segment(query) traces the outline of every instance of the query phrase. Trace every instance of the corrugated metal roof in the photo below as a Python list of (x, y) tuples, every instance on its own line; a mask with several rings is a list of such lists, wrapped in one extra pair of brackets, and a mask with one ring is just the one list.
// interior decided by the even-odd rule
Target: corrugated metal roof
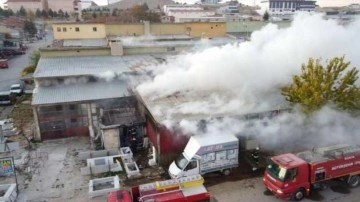
[[(162, 123), (166, 120), (170, 118), (174, 121), (180, 121), (184, 119), (189, 120), (198, 120), (210, 118), (223, 117), (239, 117), (248, 118), (254, 115), (258, 115), (273, 111), (274, 110), (288, 109), (289, 108), (288, 104), (280, 101), (272, 104), (266, 107), (260, 107), (261, 103), (252, 103), (252, 109), (242, 109), (229, 111), (217, 109), (217, 105), (210, 106), (213, 104), (209, 103), (210, 96), (215, 95), (221, 97), (225, 100), (227, 96), (230, 100), (230, 95), (225, 91), (209, 91), (197, 92), (193, 91), (195, 92), (190, 92), (178, 94), (170, 96), (158, 98), (153, 99), (151, 96), (145, 96), (138, 92), (137, 93), (140, 98), (151, 114), (157, 123)], [(204, 107), (204, 105), (206, 110), (198, 109), (203, 107)], [(193, 110), (186, 109), (190, 106)]]
[(225, 45), (229, 43), (233, 43), (237, 42), (237, 40), (229, 37), (213, 37), (215, 38), (207, 39), (187, 40), (181, 40), (177, 41), (174, 37), (174, 41), (168, 41), (142, 40), (135, 40), (131, 39), (129, 40), (125, 39), (121, 40), (123, 44), (124, 47), (163, 47), (184, 46), (191, 46), (205, 44), (214, 46)]
[(44, 58), (42, 57), (39, 61), (38, 65), (34, 74), (34, 78), (59, 77), (75, 76), (88, 75), (98, 75), (110, 71), (116, 73), (120, 73), (132, 71), (144, 67), (160, 63), (156, 58), (165, 56), (140, 55), (130, 55), (128, 56), (95, 56), (73, 57)]
[(118, 80), (110, 82), (98, 82), (82, 84), (70, 85), (61, 85), (45, 87), (39, 87), (34, 90), (33, 94), (32, 105), (37, 105), (54, 104), (61, 103), (76, 102), (96, 100), (116, 98), (127, 96), (127, 85), (124, 81)]
[(105, 39), (66, 39), (68, 40), (64, 40), (63, 45), (65, 47), (81, 46), (82, 47), (92, 47), (107, 46), (107, 40)]

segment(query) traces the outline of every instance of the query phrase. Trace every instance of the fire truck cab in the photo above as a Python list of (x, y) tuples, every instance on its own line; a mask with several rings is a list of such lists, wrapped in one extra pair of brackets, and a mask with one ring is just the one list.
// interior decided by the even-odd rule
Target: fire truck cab
[(326, 187), (328, 181), (336, 178), (345, 180), (351, 188), (360, 185), (360, 145), (336, 145), (331, 146), (304, 151), (296, 154), (289, 153), (271, 157), (266, 168), (263, 179), (265, 187), (274, 193), (277, 197), (285, 199), (293, 199), (298, 201), (309, 195), (312, 189), (322, 189)]

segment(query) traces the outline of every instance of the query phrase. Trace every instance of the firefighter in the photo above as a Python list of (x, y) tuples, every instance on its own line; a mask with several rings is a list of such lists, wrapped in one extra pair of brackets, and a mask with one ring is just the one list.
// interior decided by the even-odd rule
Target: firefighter
[(257, 167), (252, 169), (255, 170), (259, 167), (259, 148), (257, 147), (255, 151), (251, 152), (252, 159), (254, 160), (256, 166)]

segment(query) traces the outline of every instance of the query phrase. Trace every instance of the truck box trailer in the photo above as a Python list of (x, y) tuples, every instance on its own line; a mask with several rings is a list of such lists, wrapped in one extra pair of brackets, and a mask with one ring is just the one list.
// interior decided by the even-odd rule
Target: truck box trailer
[(231, 134), (220, 134), (217, 136), (203, 135), (193, 136), (190, 138), (184, 150), (180, 156), (174, 161), (171, 164), (168, 171), (171, 178), (177, 178), (185, 176), (190, 176), (196, 174), (203, 174), (211, 172), (220, 171), (224, 173), (225, 175), (229, 175), (231, 171), (231, 168), (238, 167), (239, 141), (237, 137)]
[(167, 180), (144, 184), (137, 186), (131, 188), (131, 190), (121, 190), (108, 193), (108, 202), (143, 202), (147, 201), (156, 202), (185, 202), (210, 201), (210, 195), (206, 188), (205, 188), (203, 184), (204, 180), (201, 175), (193, 175), (193, 176), (176, 179)]
[(287, 199), (293, 199), (298, 201), (309, 195), (312, 189), (326, 188), (329, 180), (336, 179), (344, 179), (350, 187), (355, 187), (359, 185), (360, 181), (360, 145), (337, 145), (300, 152), (296, 154), (288, 153), (271, 157), (265, 172), (263, 180), (266, 188), (274, 193), (277, 197)]

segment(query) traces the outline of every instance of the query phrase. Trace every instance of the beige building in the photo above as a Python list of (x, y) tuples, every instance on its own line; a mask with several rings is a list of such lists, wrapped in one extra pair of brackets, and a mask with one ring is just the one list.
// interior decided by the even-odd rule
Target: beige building
[(22, 7), (28, 11), (30, 10), (31, 11), (35, 13), (37, 9), (43, 10), (41, 9), (47, 9), (47, 0), (8, 0), (7, 3), (7, 7), (15, 12), (20, 10), (21, 6)]
[(54, 24), (53, 25), (53, 32), (54, 38), (55, 40), (70, 39), (89, 39), (104, 38), (106, 37), (105, 26), (103, 23), (56, 23)]
[(154, 23), (144, 22), (146, 23), (130, 24), (120, 24), (114, 23), (110, 24), (96, 23), (59, 23), (53, 24), (53, 31), (55, 40), (71, 39), (75, 39), (104, 38), (110, 36), (129, 36), (152, 35), (185, 35), (193, 37), (221, 37), (226, 35), (226, 22), (199, 22), (177, 23)]

